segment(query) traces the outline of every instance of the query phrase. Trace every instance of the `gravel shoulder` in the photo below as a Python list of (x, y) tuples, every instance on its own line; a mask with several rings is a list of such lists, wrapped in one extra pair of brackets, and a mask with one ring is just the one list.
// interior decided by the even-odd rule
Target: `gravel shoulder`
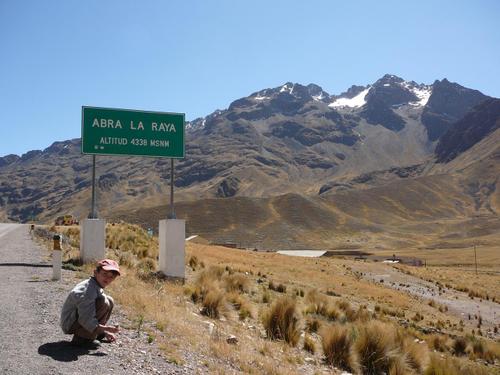
[(94, 350), (77, 348), (70, 345), (71, 336), (63, 333), (59, 327), (59, 313), (66, 295), (79, 280), (75, 276), (75, 272), (63, 270), (61, 281), (52, 281), (51, 261), (47, 261), (47, 250), (36, 244), (31, 238), (28, 225), (0, 224), (0, 293), (2, 297), (0, 307), (0, 374), (175, 374), (189, 374), (196, 372), (189, 364), (179, 365), (166, 361), (154, 343), (148, 343), (146, 334), (133, 329), (122, 328), (134, 326), (121, 311), (118, 305), (113, 313), (111, 323), (120, 325), (122, 329), (117, 342), (110, 344), (102, 344)]

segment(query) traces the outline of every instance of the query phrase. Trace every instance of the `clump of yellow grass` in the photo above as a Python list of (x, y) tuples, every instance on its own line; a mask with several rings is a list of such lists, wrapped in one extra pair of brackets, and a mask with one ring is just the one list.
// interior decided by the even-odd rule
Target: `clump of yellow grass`
[(463, 374), (472, 375), (486, 375), (490, 373), (487, 369), (481, 366), (476, 364), (468, 363), (466, 361), (448, 357), (442, 358), (439, 355), (433, 354), (430, 357), (430, 361), (423, 375), (465, 375)]
[(395, 366), (399, 368), (401, 365), (399, 358), (401, 354), (397, 347), (395, 342), (394, 329), (391, 325), (386, 324), (376, 321), (372, 321), (364, 325), (358, 326), (358, 336), (354, 346), (359, 363), (360, 368), (363, 374), (372, 375), (387, 373)]
[(358, 365), (356, 357), (352, 347), (353, 339), (347, 327), (336, 324), (336, 325), (326, 327), (321, 333), (323, 352), (325, 356), (325, 360), (328, 365), (335, 366), (347, 371), (354, 372), (358, 370)]
[(283, 340), (292, 346), (296, 346), (300, 337), (300, 330), (299, 326), (300, 318), (297, 311), (296, 300), (286, 296), (275, 301), (268, 310), (265, 311), (262, 316), (262, 322), (268, 337), (273, 340)]

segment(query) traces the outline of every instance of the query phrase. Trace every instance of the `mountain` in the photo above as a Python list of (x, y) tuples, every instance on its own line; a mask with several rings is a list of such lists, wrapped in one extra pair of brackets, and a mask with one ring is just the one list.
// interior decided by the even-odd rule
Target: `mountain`
[(422, 121), (428, 132), (429, 139), (434, 142), (449, 129), (451, 125), (460, 119), (474, 106), (489, 98), (476, 90), (471, 90), (463, 87), (455, 83), (452, 83), (445, 79), (441, 81), (435, 81), (433, 85), (433, 95), (429, 96), (429, 100), (424, 109), (422, 115)]
[(451, 128), (447, 133), (442, 136), (436, 148), (436, 153), (438, 162), (447, 162), (453, 160), (455, 157), (469, 149), (496, 130), (500, 128), (500, 99), (491, 99), (486, 101), (475, 107)]
[[(444, 80), (428, 85), (407, 81), (393, 75), (387, 75), (368, 86), (353, 86), (340, 95), (330, 95), (319, 86), (312, 84), (306, 86), (289, 82), (279, 87), (262, 90), (232, 102), (229, 107), (188, 123), (186, 134), (186, 158), (175, 163), (176, 201), (199, 202), (215, 198), (230, 202), (236, 199), (277, 199), (294, 195), (324, 199), (330, 195), (367, 190), (399, 181), (420, 178), (439, 170), (432, 166), (436, 146), (445, 127), (451, 131), (454, 127), (452, 120), (469, 111), (486, 96), (478, 92)], [(90, 207), (91, 158), (80, 154), (80, 139), (55, 143), (42, 151), (31, 151), (21, 156), (11, 155), (0, 158), (0, 218), (21, 221), (33, 219), (49, 220), (62, 213), (72, 213), (79, 217), (86, 217)], [(139, 208), (150, 209), (169, 201), (170, 160), (133, 157), (114, 157), (98, 156), (97, 161), (97, 184), (98, 208), (104, 217), (119, 212), (130, 212)], [(449, 98), (460, 98), (460, 111), (452, 105)]]

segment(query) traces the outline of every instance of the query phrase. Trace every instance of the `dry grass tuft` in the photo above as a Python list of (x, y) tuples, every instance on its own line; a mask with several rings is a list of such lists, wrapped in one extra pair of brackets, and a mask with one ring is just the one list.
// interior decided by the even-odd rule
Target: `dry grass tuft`
[(410, 368), (417, 373), (422, 373), (426, 366), (428, 362), (428, 350), (427, 345), (416, 342), (410, 337), (404, 336), (406, 335), (401, 331), (401, 338), (399, 344), (400, 349), (404, 354), (406, 365)]
[(322, 340), (322, 346), (326, 363), (330, 365), (335, 366), (347, 371), (355, 372), (358, 366), (355, 355), (352, 349), (352, 339), (347, 328), (339, 325), (333, 325), (335, 326), (330, 326), (324, 329), (321, 334)]
[(111, 225), (109, 223), (106, 227), (106, 247), (113, 249), (132, 253), (139, 259), (145, 258), (147, 257), (155, 259), (158, 255), (158, 243), (156, 238), (150, 237), (144, 229), (137, 225), (122, 223), (117, 225)]
[(489, 371), (475, 364), (466, 363), (465, 361), (449, 357), (441, 358), (437, 355), (433, 354), (430, 357), (430, 361), (423, 375), (465, 375), (463, 374), (472, 375), (485, 375), (489, 374)]
[(343, 318), (340, 312), (334, 307), (330, 306), (325, 316), (325, 318), (326, 318), (331, 321), (337, 321), (343, 319)]
[(252, 308), (250, 302), (245, 298), (241, 295), (236, 292), (231, 292), (226, 295), (226, 300), (238, 311), (238, 315), (240, 320), (244, 320), (247, 318), (253, 318)]
[(269, 289), (280, 293), (286, 293), (286, 286), (282, 284), (281, 283), (276, 285), (273, 281), (269, 281)]
[(201, 303), (202, 305), (201, 314), (202, 314), (214, 319), (218, 319), (221, 315), (222, 312), (225, 308), (225, 300), (224, 295), (218, 288), (213, 288), (208, 291), (203, 298)]
[(474, 337), (470, 337), (471, 350), (470, 357), (473, 359), (481, 359), (491, 364), (496, 363), (494, 362), (500, 360), (500, 344), (496, 342), (486, 342), (485, 340)]
[(124, 252), (120, 252), (119, 256), (118, 261), (121, 266), (125, 266), (129, 268), (134, 268), (137, 260), (136, 256), (131, 252), (129, 251), (122, 251)]
[(312, 354), (314, 354), (316, 350), (316, 346), (314, 341), (311, 336), (307, 335), (305, 335), (304, 338), (303, 349)]
[(467, 342), (465, 338), (463, 337), (457, 337), (454, 341), (452, 345), (452, 347), (454, 355), (458, 356), (462, 356), (465, 355), (467, 346)]
[(198, 258), (194, 255), (191, 255), (188, 261), (188, 265), (190, 266), (193, 271), (195, 271), (199, 264), (199, 262)]
[(364, 322), (365, 323), (372, 319), (372, 313), (368, 310), (366, 306), (360, 306), (356, 312), (355, 319), (360, 322)]
[(296, 301), (288, 297), (282, 297), (274, 302), (270, 308), (262, 314), (262, 321), (268, 337), (273, 340), (283, 340), (292, 346), (296, 346), (300, 337), (299, 323), (300, 319), (297, 312)]
[(345, 319), (350, 322), (354, 322), (357, 318), (358, 316), (356, 310), (354, 310), (348, 301), (344, 300), (339, 300), (341, 301), (337, 301), (337, 305), (343, 312), (345, 316)]
[(202, 283), (207, 280), (214, 281), (220, 281), (224, 273), (224, 269), (222, 267), (216, 266), (210, 266), (209, 268), (202, 271), (202, 272), (197, 279), (197, 283)]
[(152, 280), (154, 279), (154, 275), (157, 268), (157, 262), (154, 260), (150, 258), (144, 258), (139, 261), (136, 266), (136, 271), (137, 275), (140, 279), (148, 281), (148, 280)]
[(307, 306), (305, 312), (308, 314), (316, 314), (324, 316), (328, 315), (329, 306), (329, 302), (328, 297), (320, 293), (315, 289), (314, 289), (307, 292), (305, 299)]
[(316, 314), (322, 316), (331, 321), (336, 321), (340, 319), (341, 315), (339, 311), (330, 303), (330, 299), (326, 295), (322, 294), (315, 289), (308, 291), (305, 299), (307, 306), (305, 310), (305, 314)]
[(241, 274), (232, 274), (225, 276), (223, 280), (225, 288), (227, 292), (231, 292), (235, 291), (243, 293), (248, 293), (250, 290), (249, 286), (250, 284), (249, 279), (245, 275)]
[(311, 333), (317, 333), (321, 325), (321, 322), (316, 318), (308, 318), (306, 321), (306, 330)]
[(392, 326), (376, 321), (372, 321), (365, 325), (359, 328), (359, 336), (354, 345), (362, 372), (366, 374), (372, 375), (384, 373), (388, 373), (392, 367), (399, 359), (400, 353), (395, 344), (395, 332)]
[(426, 338), (426, 340), (429, 346), (432, 350), (435, 350), (441, 352), (446, 352), (448, 349), (446, 343), (447, 343), (447, 339), (445, 336), (436, 334)]
[(267, 304), (270, 302), (271, 298), (270, 293), (266, 290), (264, 290), (262, 294), (262, 303)]
[(388, 374), (389, 375), (409, 375), (408, 366), (404, 356), (397, 356), (392, 362), (389, 369)]

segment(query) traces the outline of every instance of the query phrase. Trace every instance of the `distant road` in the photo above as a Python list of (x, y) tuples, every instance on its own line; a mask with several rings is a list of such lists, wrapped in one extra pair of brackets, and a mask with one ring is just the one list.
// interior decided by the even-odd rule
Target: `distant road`
[(20, 227), (25, 226), (24, 224), (20, 224), (4, 223), (0, 223), (0, 238), (1, 238), (8, 233)]

